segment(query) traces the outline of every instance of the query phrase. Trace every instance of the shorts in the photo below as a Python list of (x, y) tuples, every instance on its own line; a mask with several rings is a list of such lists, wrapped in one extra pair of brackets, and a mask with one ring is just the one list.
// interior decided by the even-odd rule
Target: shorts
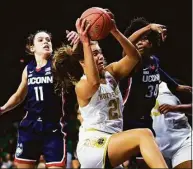
[(190, 135), (182, 144), (178, 150), (172, 157), (171, 162), (172, 160), (172, 166), (173, 168), (182, 163), (186, 161), (193, 160), (192, 157), (192, 140)]
[(78, 159), (81, 165), (81, 168), (105, 168), (106, 156), (109, 140), (112, 134), (104, 133), (106, 132), (94, 131), (81, 131), (80, 135), (82, 136), (78, 143), (77, 148), (77, 153)]
[(66, 147), (64, 133), (62, 132), (62, 128), (60, 124), (61, 123), (43, 123), (40, 121), (34, 121), (25, 119), (20, 125), (18, 133), (18, 138), (16, 150), (15, 155), (15, 161), (19, 163), (35, 164), (39, 159), (40, 155), (44, 155), (44, 158), (46, 162), (46, 166), (48, 167), (55, 166), (62, 167), (65, 165), (66, 159)]

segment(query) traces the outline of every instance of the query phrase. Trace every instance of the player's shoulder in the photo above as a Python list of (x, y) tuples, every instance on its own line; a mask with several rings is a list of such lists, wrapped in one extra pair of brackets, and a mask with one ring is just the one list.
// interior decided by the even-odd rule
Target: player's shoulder
[(84, 78), (82, 77), (79, 82), (77, 82), (75, 86), (75, 90), (76, 92), (80, 90), (82, 90), (82, 86), (86, 83), (86, 78)]
[(36, 63), (35, 60), (33, 60), (29, 62), (26, 67), (27, 67), (27, 70), (34, 69), (32, 68), (36, 67)]
[(151, 58), (153, 59), (151, 60), (155, 60), (154, 61), (159, 63), (160, 60), (159, 59), (157, 56), (153, 55)]

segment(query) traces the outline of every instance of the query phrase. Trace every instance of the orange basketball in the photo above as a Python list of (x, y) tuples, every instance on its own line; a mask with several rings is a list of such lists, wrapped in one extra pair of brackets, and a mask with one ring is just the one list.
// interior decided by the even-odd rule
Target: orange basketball
[(103, 9), (98, 7), (93, 7), (86, 10), (86, 11), (82, 13), (81, 17), (82, 19), (86, 19), (86, 23), (90, 23), (91, 26), (90, 27), (88, 31), (89, 37), (90, 35), (91, 40), (99, 40), (105, 38), (109, 33), (112, 27), (112, 23), (111, 19), (106, 10)]

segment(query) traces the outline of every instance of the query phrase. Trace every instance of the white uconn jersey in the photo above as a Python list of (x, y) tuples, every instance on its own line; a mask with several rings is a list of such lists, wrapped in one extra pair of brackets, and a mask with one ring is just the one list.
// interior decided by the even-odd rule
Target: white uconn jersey
[[(121, 93), (118, 85), (113, 77), (110, 73), (106, 71), (105, 74), (106, 84), (101, 84), (96, 92), (92, 97), (89, 103), (84, 107), (79, 107), (80, 112), (82, 116), (83, 120), (82, 126), (80, 127), (80, 131), (81, 133), (81, 129), (85, 131), (85, 130), (90, 129), (94, 129), (108, 133), (116, 133), (122, 131), (123, 121), (122, 117), (123, 105), (123, 101)], [(82, 78), (86, 78), (85, 74)]]

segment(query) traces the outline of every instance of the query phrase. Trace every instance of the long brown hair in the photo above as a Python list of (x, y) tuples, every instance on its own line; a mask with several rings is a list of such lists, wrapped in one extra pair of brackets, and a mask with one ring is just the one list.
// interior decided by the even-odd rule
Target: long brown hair
[(62, 90), (65, 93), (67, 93), (69, 88), (76, 84), (80, 79), (83, 73), (83, 70), (79, 62), (80, 61), (84, 59), (83, 51), (81, 42), (75, 47), (77, 48), (72, 48), (71, 46), (63, 44), (60, 48), (56, 49), (53, 56), (52, 65), (52, 69), (55, 81), (55, 92), (57, 93), (61, 93)]

